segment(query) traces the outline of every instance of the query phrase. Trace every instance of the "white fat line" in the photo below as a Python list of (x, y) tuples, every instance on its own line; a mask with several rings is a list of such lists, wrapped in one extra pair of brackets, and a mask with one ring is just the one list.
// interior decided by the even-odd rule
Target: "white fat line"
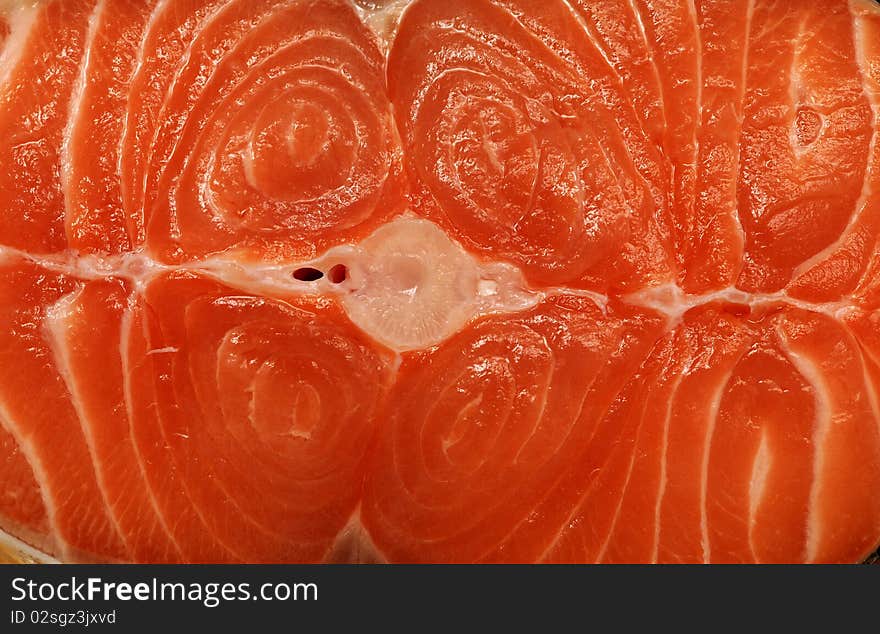
[(813, 392), (815, 405), (814, 427), (812, 439), (813, 447), (813, 475), (810, 487), (806, 525), (806, 537), (805, 562), (814, 561), (820, 544), (822, 524), (819, 509), (819, 504), (821, 497), (821, 477), (824, 472), (824, 447), (832, 420), (832, 410), (829, 398), (829, 391), (821, 372), (812, 361), (793, 350), (784, 332), (777, 328), (776, 332), (780, 342), (780, 349), (798, 371), (808, 382)]
[(657, 87), (660, 99), (660, 112), (663, 124), (663, 138), (665, 138), (667, 132), (668, 124), (666, 116), (665, 100), (663, 94), (663, 84), (658, 65), (654, 55), (654, 51), (648, 39), (647, 33), (643, 19), (639, 9), (635, 5), (633, 0), (629, 0), (629, 6), (634, 18), (645, 46), (650, 63), (653, 70), (654, 79)]
[[(741, 70), (737, 110), (737, 118), (739, 125), (738, 136), (734, 151), (736, 159), (735, 166), (736, 171), (732, 180), (731, 187), (732, 200), (737, 201), (737, 182), (742, 172), (742, 133), (745, 116), (744, 112), (748, 78), (748, 69), (750, 61), (751, 34), (755, 5), (755, 0), (748, 0), (746, 11), (746, 17), (744, 31), (744, 40), (741, 64)], [(740, 252), (744, 251), (747, 237), (742, 222), (738, 202), (735, 202), (730, 213), (738, 232)], [(744, 260), (740, 256), (737, 268), (737, 274), (742, 270)]]
[[(119, 178), (121, 198), (124, 204), (129, 200), (133, 193), (127, 191), (127, 184), (122, 176), (125, 172), (124, 166), (126, 154), (125, 147), (135, 143), (128, 137), (132, 136), (130, 122), (135, 111), (127, 103), (122, 123), (117, 151), (117, 174)], [(173, 0), (158, 0), (153, 8), (145, 27), (136, 54), (134, 67), (128, 82), (129, 89), (133, 86), (142, 73), (147, 42), (152, 34), (159, 16), (163, 14), (167, 5)], [(143, 209), (140, 213), (139, 221), (136, 227), (132, 228), (128, 219), (129, 210), (125, 209), (127, 224), (126, 229), (132, 243), (138, 242), (143, 243), (145, 238), (143, 225), (144, 221)]]
[[(654, 69), (661, 102), (661, 109), (664, 121), (663, 136), (661, 140), (661, 144), (665, 145), (668, 131), (668, 121), (666, 117), (666, 111), (668, 105), (666, 91), (658, 62), (655, 55), (654, 38), (649, 36), (646, 26), (646, 21), (642, 13), (642, 8), (645, 0), (629, 0), (630, 7), (637, 22), (645, 43), (648, 54)], [(646, 11), (650, 11), (649, 7), (644, 7)], [(652, 30), (655, 28), (651, 25)]]
[(849, 339), (849, 345), (857, 352), (862, 372), (863, 381), (865, 385), (870, 407), (876, 423), (878, 427), (878, 439), (880, 439), (880, 399), (875, 388), (873, 380), (870, 375), (869, 361), (880, 367), (880, 360), (868, 347), (862, 345), (859, 338), (846, 321), (841, 320), (840, 324)]
[(171, 346), (167, 346), (162, 348), (152, 349), (144, 353), (147, 355), (151, 355), (169, 353), (175, 353), (179, 351), (178, 347)]
[(123, 279), (135, 282), (145, 282), (159, 273), (176, 268), (185, 268), (165, 265), (140, 252), (131, 252), (120, 254), (79, 254), (73, 251), (45, 254), (32, 254), (12, 247), (0, 246), (0, 261), (24, 260), (47, 270), (83, 280), (101, 280), (111, 278)]
[(743, 105), (742, 101), (745, 95), (748, 78), (748, 72), (750, 60), (751, 34), (754, 16), (755, 4), (755, 0), (748, 0), (746, 8), (746, 18), (744, 32), (744, 38), (743, 53), (741, 62), (740, 101), (740, 112), (741, 114)]
[[(517, 465), (522, 452), (535, 436), (541, 426), (553, 388), (553, 381), (557, 366), (557, 354), (545, 335), (541, 334), (541, 338), (549, 356), (544, 378), (540, 386), (540, 404), (537, 409), (537, 413), (533, 417), (533, 421), (527, 437), (521, 443), (513, 459), (513, 465)], [(571, 431), (571, 429), (577, 425), (577, 420), (574, 420), (568, 427), (565, 438), (566, 440)], [(482, 391), (479, 398), (482, 399)]]
[[(793, 118), (796, 114), (797, 107), (800, 101), (800, 97), (803, 87), (803, 79), (800, 71), (802, 54), (804, 45), (804, 39), (806, 24), (806, 16), (802, 14), (798, 22), (797, 32), (791, 43), (792, 47), (792, 56), (788, 74), (789, 84), (789, 97)], [(794, 129), (790, 129), (789, 138), (789, 142), (794, 152), (796, 158), (800, 159), (802, 153), (797, 150), (798, 145)]]
[[(54, 549), (65, 557), (72, 552), (71, 546), (63, 536), (58, 524), (57, 510), (55, 502), (48, 490), (49, 479), (45, 468), (34, 447), (32, 442), (21, 433), (21, 429), (9, 412), (7, 405), (0, 400), (0, 424), (14, 439), (31, 469), (39, 489), (47, 517), (50, 533), (49, 537), (54, 543)], [(44, 553), (40, 553), (44, 559), (49, 557)], [(5, 535), (1, 530), (0, 536)]]
[[(701, 484), (700, 488), (701, 542), (704, 563), (711, 563), (711, 544), (708, 525), (708, 475), (710, 463), (710, 457), (712, 442), (716, 427), (722, 399), (726, 391), (733, 373), (733, 368), (724, 374), (724, 376), (712, 398), (703, 446), (703, 452), (701, 464)], [(732, 367), (736, 367), (742, 357), (741, 352)]]
[(164, 531), (169, 541), (177, 552), (181, 561), (185, 560), (184, 554), (174, 535), (173, 531), (161, 509), (146, 471), (146, 462), (141, 453), (134, 430), (134, 410), (131, 377), (131, 361), (129, 357), (129, 345), (132, 335), (132, 324), (136, 300), (135, 295), (131, 294), (128, 298), (128, 305), (123, 314), (120, 326), (120, 338), (119, 343), (121, 367), (123, 378), (123, 399), (125, 407), (128, 434), (146, 494), (159, 525)]
[[(152, 279), (162, 274), (177, 271), (189, 271), (210, 277), (232, 288), (256, 294), (299, 295), (337, 295), (345, 292), (345, 284), (333, 284), (325, 278), (313, 283), (295, 280), (293, 272), (302, 267), (322, 267), (324, 262), (359, 258), (361, 254), (357, 246), (344, 245), (332, 248), (318, 258), (298, 262), (264, 263), (241, 262), (219, 255), (175, 265), (158, 262), (142, 250), (120, 254), (81, 254), (71, 251), (50, 254), (34, 255), (15, 248), (0, 246), (0, 260), (23, 259), (48, 270), (84, 280), (121, 279), (129, 281), (141, 294)], [(789, 296), (784, 290), (773, 293), (748, 293), (732, 286), (702, 294), (688, 294), (675, 283), (669, 282), (622, 295), (621, 300), (628, 305), (657, 312), (666, 317), (669, 330), (679, 325), (688, 310), (715, 302), (742, 304), (755, 308), (769, 304), (777, 303), (827, 315), (837, 320), (845, 311), (857, 307), (851, 296), (833, 302), (810, 302)], [(481, 295), (473, 317), (495, 314), (512, 314), (529, 310), (548, 298), (559, 296), (578, 296), (591, 300), (604, 314), (608, 313), (610, 296), (594, 291), (559, 286), (533, 290), (524, 280), (521, 271), (514, 265), (502, 262), (483, 262), (478, 265), (490, 282), (501, 265), (519, 275), (520, 292), (515, 300), (491, 295)]]
[(747, 293), (733, 287), (729, 287), (703, 294), (688, 294), (675, 283), (666, 283), (625, 295), (621, 298), (625, 303), (644, 308), (652, 309), (667, 316), (670, 328), (675, 327), (681, 323), (684, 314), (693, 308), (715, 302), (725, 302), (737, 304), (750, 304), (771, 301), (769, 296)]
[(89, 20), (86, 36), (83, 41), (83, 50), (78, 72), (68, 106), (67, 120), (63, 133), (60, 151), (60, 181), (64, 198), (65, 218), (65, 224), (69, 234), (70, 224), (75, 216), (71, 204), (72, 184), (72, 159), (70, 146), (77, 127), (82, 101), (86, 92), (87, 81), (93, 48), (105, 5), (105, 0), (100, 0), (96, 3)]
[(639, 445), (642, 440), (642, 434), (646, 425), (645, 414), (647, 404), (643, 399), (640, 414), (639, 424), (636, 429), (632, 449), (630, 453), (627, 474), (619, 495), (612, 521), (603, 543), (596, 556), (595, 563), (601, 563), (605, 559), (609, 545), (616, 531), (621, 512), (628, 493), (632, 475), (637, 458), (639, 451)]
[[(587, 486), (569, 512), (555, 535), (535, 561), (543, 562), (555, 548), (566, 533), (566, 529), (575, 519), (579, 512), (584, 501), (593, 493), (598, 477)], [(562, 443), (566, 442), (571, 431), (582, 419), (588, 397), (592, 395), (592, 390), (601, 373), (596, 373), (582, 392), (576, 414), (573, 418), (573, 424), (569, 426), (567, 434)], [(601, 422), (606, 418), (611, 407), (628, 384), (628, 382), (624, 382), (619, 385), (612, 398), (606, 400), (606, 405), (595, 418), (597, 422), (590, 433), (589, 444), (593, 441)], [(604, 368), (614, 352), (609, 349), (599, 365)], [(560, 474), (554, 482), (553, 488), (557, 487), (565, 474)], [(517, 528), (525, 520), (522, 520), (517, 524)], [(597, 556), (596, 563), (600, 560)], [(607, 464), (607, 460), (603, 464)]]
[(667, 466), (668, 458), (669, 433), (671, 422), (673, 406), (676, 394), (684, 377), (684, 373), (679, 373), (675, 379), (668, 398), (664, 419), (660, 463), (660, 474), (655, 505), (654, 520), (654, 531), (651, 561), (657, 563), (659, 556), (661, 529), (662, 503), (665, 495), (668, 480), (668, 470)]
[(0, 52), (0, 96), (2, 96), (3, 89), (21, 58), (25, 50), (29, 35), (36, 21), (39, 5), (35, 3), (15, 3), (9, 2), (10, 7), (0, 4), (0, 14), (5, 13), (6, 20), (10, 30), (9, 35), (3, 48)]
[(749, 493), (748, 540), (750, 551), (754, 560), (759, 561), (755, 548), (753, 536), (757, 510), (765, 492), (768, 474), (772, 465), (772, 459), (767, 441), (766, 431), (762, 430), (760, 443), (752, 465)]
[(695, 4), (695, 0), (688, 0), (687, 5), (688, 12), (693, 22), (696, 45), (696, 109), (693, 133), (693, 140), (694, 146), (693, 161), (698, 175), (701, 170), (701, 163), (699, 159), (701, 151), (701, 139), (700, 130), (702, 126), (703, 83), (704, 79), (703, 74), (703, 41), (698, 13)]
[[(201, 40), (202, 35), (236, 0), (228, 0), (220, 3), (195, 26), (192, 36), (189, 40), (172, 77), (166, 88), (164, 96), (155, 116), (150, 122), (163, 121), (163, 115), (171, 98), (176, 90), (180, 79), (184, 72), (189, 66), (193, 48), (196, 42)], [(143, 151), (145, 155), (141, 165), (140, 200), (141, 207), (145, 205), (145, 193), (150, 171), (146, 167), (152, 163), (153, 151), (163, 126), (155, 124), (150, 144)], [(172, 232), (179, 234), (178, 221), (176, 211), (172, 209), (169, 220)], [(166, 3), (160, 2), (163, 9)], [(142, 209), (141, 213), (145, 214), (146, 210)], [(143, 43), (146, 44), (146, 38)]]
[[(186, 559), (180, 545), (175, 538), (175, 530), (163, 512), (154, 491), (152, 480), (147, 476), (146, 461), (141, 453), (134, 429), (134, 416), (133, 393), (131, 381), (131, 361), (128, 354), (128, 344), (132, 330), (132, 319), (135, 296), (129, 295), (129, 305), (124, 316), (120, 336), (121, 353), (124, 382), (124, 397), (129, 426), (129, 433), (147, 494), (160, 524), (168, 536), (171, 543), (180, 555), (181, 562)], [(195, 501), (185, 480), (181, 477), (177, 462), (173, 455), (168, 457), (175, 478), (175, 492), (180, 492), (190, 504), (191, 516), (208, 532), (211, 527), (201, 508)], [(243, 557), (215, 533), (210, 533), (210, 540), (241, 563), (248, 558)], [(154, 414), (164, 441), (165, 431), (160, 420), (160, 413), (154, 402), (150, 409)], [(174, 527), (180, 521), (179, 514), (174, 519)]]
[(865, 59), (865, 49), (867, 45), (862, 16), (853, 14), (852, 18), (856, 59), (862, 79), (862, 93), (871, 106), (872, 116), (871, 126), (872, 130), (867, 156), (867, 164), (861, 192), (847, 225), (835, 241), (795, 268), (790, 279), (795, 280), (823, 261), (827, 260), (830, 255), (839, 249), (850, 235), (868, 208), (872, 198), (878, 194), (874, 189), (874, 183), (878, 178), (880, 150), (878, 146), (878, 132), (880, 132), (880, 86), (874, 85), (874, 72), (880, 77), (880, 72), (874, 68), (880, 60)]
[(750, 293), (731, 286), (723, 289), (702, 294), (688, 294), (673, 282), (647, 288), (620, 297), (626, 304), (653, 310), (667, 316), (669, 330), (677, 327), (681, 322), (685, 313), (694, 308), (716, 302), (748, 305), (752, 310), (766, 305), (781, 304), (811, 312), (823, 314), (838, 320), (844, 312), (857, 307), (851, 297), (845, 297), (838, 301), (830, 302), (812, 302), (792, 297), (784, 290), (771, 293)]
[(586, 20), (579, 10), (572, 6), (571, 0), (563, 0), (563, 3), (593, 46), (598, 52), (621, 87), (625, 86), (625, 79), (618, 71), (617, 67), (611, 59), (609, 54), (601, 42), (602, 38), (600, 34), (595, 33), (595, 29)]
[(129, 546), (108, 497), (105, 476), (99, 464), (92, 424), (81, 397), (79, 388), (70, 364), (69, 346), (66, 339), (69, 329), (66, 322), (69, 315), (74, 311), (74, 307), (83, 292), (84, 286), (80, 287), (61, 297), (46, 310), (43, 326), (44, 334), (43, 338), (49, 346), (57, 370), (64, 382), (90, 457), (94, 474), (106, 515), (114, 529), (118, 538), (128, 551)]

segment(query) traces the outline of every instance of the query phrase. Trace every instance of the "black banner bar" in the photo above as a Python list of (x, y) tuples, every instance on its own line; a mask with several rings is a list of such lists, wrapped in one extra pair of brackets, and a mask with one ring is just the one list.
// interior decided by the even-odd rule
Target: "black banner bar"
[(848, 619), (869, 619), (880, 589), (880, 566), (867, 566), (267, 566), (182, 566), (88, 565), (41, 566), (0, 565), (0, 633), (40, 629), (132, 631), (188, 626), (204, 629), (296, 632), (310, 625), (325, 631), (345, 625), (406, 627), (414, 633), (448, 626), (457, 632), (474, 617), (497, 626), (534, 627), (541, 631), (580, 629), (604, 631), (609, 624), (624, 631), (637, 627), (704, 625), (707, 631), (734, 624), (764, 631), (772, 614), (788, 629), (799, 621), (816, 628), (827, 614), (826, 625), (840, 631)]

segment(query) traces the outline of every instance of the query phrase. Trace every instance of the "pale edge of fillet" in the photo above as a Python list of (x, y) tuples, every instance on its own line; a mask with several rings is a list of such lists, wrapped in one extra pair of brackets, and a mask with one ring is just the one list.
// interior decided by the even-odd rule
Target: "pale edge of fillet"
[(12, 560), (16, 563), (57, 564), (61, 562), (34, 548), (22, 541), (0, 529), (0, 560), (4, 556)]

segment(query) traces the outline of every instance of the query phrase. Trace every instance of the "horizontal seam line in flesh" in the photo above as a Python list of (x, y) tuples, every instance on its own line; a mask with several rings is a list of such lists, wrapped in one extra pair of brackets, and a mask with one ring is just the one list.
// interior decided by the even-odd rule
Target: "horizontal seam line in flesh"
[[(233, 259), (214, 257), (177, 264), (167, 264), (154, 259), (139, 250), (117, 254), (97, 254), (79, 255), (69, 252), (49, 254), (31, 254), (16, 248), (0, 245), (0, 262), (5, 258), (19, 258), (51, 271), (84, 280), (122, 279), (142, 287), (157, 276), (178, 271), (187, 271), (211, 277), (231, 287), (246, 290), (251, 284), (290, 294), (311, 295), (316, 293), (310, 283), (292, 279), (293, 271), (314, 261), (314, 259), (298, 262), (258, 265), (247, 265)], [(641, 299), (636, 296), (648, 291), (670, 288), (670, 283), (650, 285), (634, 292), (605, 294), (587, 289), (557, 285), (525, 288), (551, 296), (570, 294), (589, 297), (601, 307), (614, 297), (631, 306), (651, 310), (677, 319), (688, 310), (716, 302), (744, 303), (753, 306), (776, 303), (824, 314), (837, 319), (836, 313), (845, 308), (863, 308), (849, 297), (830, 302), (812, 302), (789, 296), (784, 290), (773, 293), (758, 293), (743, 291), (734, 287), (700, 294), (681, 293), (679, 299), (669, 302)], [(234, 271), (248, 275), (246, 281), (227, 274), (223, 265), (230, 265)], [(274, 273), (284, 280), (284, 284), (264, 276)], [(142, 274), (132, 273), (132, 268), (144, 270)]]

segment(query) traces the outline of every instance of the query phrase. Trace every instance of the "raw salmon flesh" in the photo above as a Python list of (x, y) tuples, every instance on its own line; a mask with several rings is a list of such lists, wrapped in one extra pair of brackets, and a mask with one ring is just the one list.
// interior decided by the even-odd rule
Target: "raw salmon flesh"
[(0, 5), (0, 523), (7, 556), (42, 561), (103, 562), (859, 562), (880, 545), (880, 5), (862, 0), (1, 0)]

